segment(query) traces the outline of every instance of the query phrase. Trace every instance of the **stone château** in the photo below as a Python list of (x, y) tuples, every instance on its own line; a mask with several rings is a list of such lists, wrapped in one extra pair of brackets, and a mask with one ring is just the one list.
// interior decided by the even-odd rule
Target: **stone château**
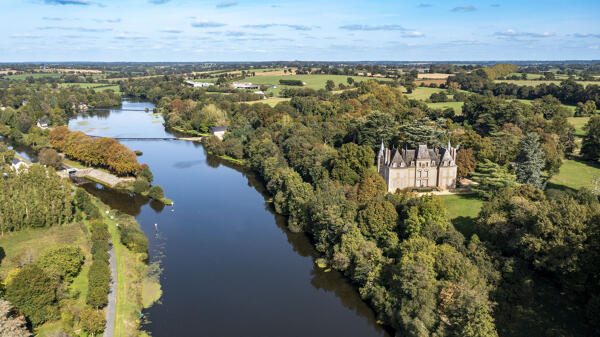
[(440, 149), (428, 149), (427, 145), (419, 145), (417, 149), (387, 149), (382, 142), (377, 161), (377, 166), (379, 174), (385, 179), (389, 193), (398, 189), (419, 188), (437, 188), (441, 190), (452, 189), (456, 187), (457, 172), (456, 157), (458, 146), (452, 147), (449, 141), (447, 147)]

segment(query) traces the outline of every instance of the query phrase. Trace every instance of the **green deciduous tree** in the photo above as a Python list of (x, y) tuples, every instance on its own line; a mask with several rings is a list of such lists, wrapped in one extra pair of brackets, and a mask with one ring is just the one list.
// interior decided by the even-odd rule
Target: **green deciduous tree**
[(47, 251), (40, 256), (36, 262), (43, 269), (50, 274), (55, 274), (67, 282), (71, 282), (75, 276), (79, 273), (84, 260), (84, 256), (80, 247), (63, 246), (61, 247), (52, 249)]
[(596, 161), (600, 159), (600, 116), (592, 116), (585, 126), (584, 129), (586, 133), (584, 137), (581, 150), (581, 154), (588, 160), (592, 160)]
[(332, 162), (332, 172), (331, 174), (334, 179), (346, 184), (353, 185), (359, 181), (364, 171), (370, 168), (373, 164), (375, 156), (373, 150), (367, 146), (360, 146), (354, 143), (345, 143), (340, 149), (336, 158)]
[(103, 332), (105, 325), (105, 318), (103, 311), (95, 310), (91, 308), (87, 308), (80, 313), (80, 322), (84, 331), (88, 332), (92, 337)]
[(57, 318), (58, 311), (56, 305), (56, 298), (57, 284), (46, 273), (43, 269), (34, 264), (30, 264), (22, 268), (7, 285), (6, 294), (6, 298), (17, 307), (18, 310), (26, 316), (33, 326), (37, 326), (49, 320)]

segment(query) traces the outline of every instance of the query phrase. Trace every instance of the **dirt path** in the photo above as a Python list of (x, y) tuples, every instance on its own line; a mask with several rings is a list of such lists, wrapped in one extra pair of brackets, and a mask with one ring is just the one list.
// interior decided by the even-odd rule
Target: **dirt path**
[(112, 279), (110, 285), (110, 290), (108, 296), (108, 303), (106, 309), (106, 322), (103, 337), (113, 337), (114, 332), (115, 320), (116, 307), (117, 295), (117, 268), (114, 247), (111, 243), (111, 248), (109, 252), (109, 267), (111, 271), (111, 275)]

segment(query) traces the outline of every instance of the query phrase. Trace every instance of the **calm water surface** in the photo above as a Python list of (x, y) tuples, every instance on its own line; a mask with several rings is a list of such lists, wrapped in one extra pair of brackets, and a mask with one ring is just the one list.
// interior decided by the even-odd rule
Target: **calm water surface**
[[(151, 260), (159, 260), (163, 269), (161, 280), (163, 295), (160, 302), (145, 311), (150, 321), (145, 327), (154, 337), (181, 336), (389, 336), (376, 323), (372, 310), (360, 300), (356, 290), (337, 272), (323, 272), (314, 265), (315, 252), (305, 235), (290, 232), (285, 229), (285, 219), (274, 214), (264, 197), (262, 184), (249, 172), (231, 167), (214, 157), (206, 155), (200, 144), (184, 141), (123, 141), (130, 149), (144, 151), (138, 161), (148, 164), (154, 174), (155, 182), (163, 187), (167, 196), (175, 201), (175, 205), (165, 207), (144, 197), (118, 193), (90, 183), (85, 187), (111, 206), (135, 216), (149, 239)], [(116, 137), (171, 137), (164, 129), (161, 118), (151, 114), (153, 106), (148, 103), (124, 102), (121, 109), (96, 113), (92, 116), (81, 116), (69, 122), (69, 128), (93, 135)], [(143, 112), (148, 107), (151, 113)]]

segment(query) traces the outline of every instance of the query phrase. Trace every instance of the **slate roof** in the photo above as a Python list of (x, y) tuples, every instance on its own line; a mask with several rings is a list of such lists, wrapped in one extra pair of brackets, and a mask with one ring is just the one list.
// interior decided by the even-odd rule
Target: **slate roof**
[(211, 132), (218, 132), (227, 131), (228, 127), (226, 126), (219, 126), (211, 128)]

